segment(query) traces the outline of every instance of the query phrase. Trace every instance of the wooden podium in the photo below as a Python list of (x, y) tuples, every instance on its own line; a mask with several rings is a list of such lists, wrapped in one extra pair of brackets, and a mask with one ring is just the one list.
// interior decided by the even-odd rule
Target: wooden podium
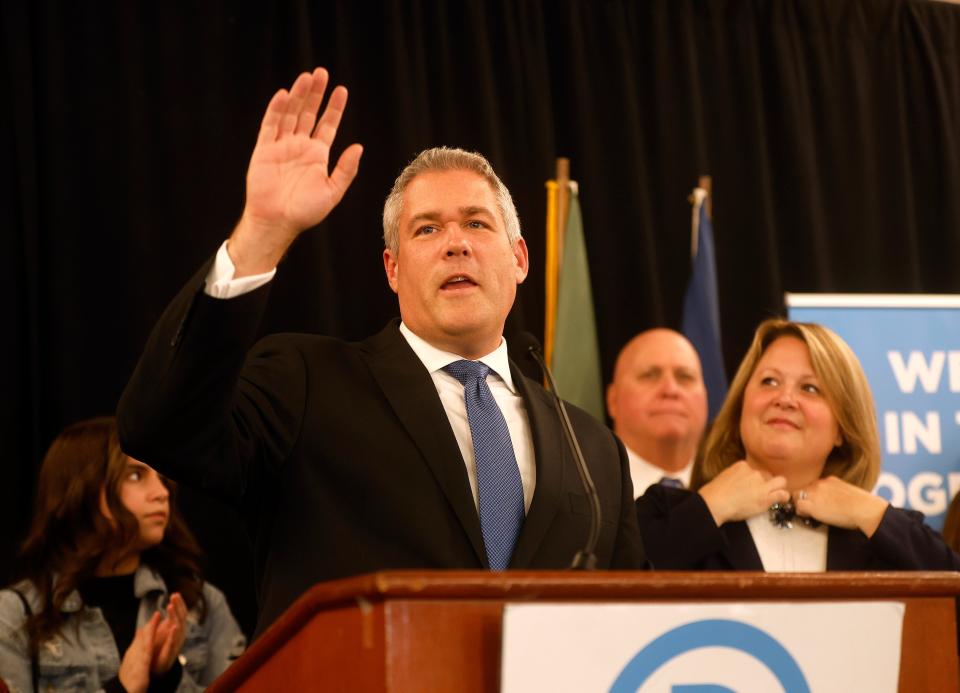
[(495, 692), (499, 690), (502, 612), (505, 602), (616, 602), (649, 603), (783, 601), (847, 602), (869, 600), (899, 601), (905, 604), (899, 691), (959, 692), (955, 598), (960, 596), (960, 573), (940, 572), (778, 574), (733, 572), (401, 572), (378, 573), (316, 585), (297, 600), (208, 690), (213, 691), (345, 690), (378, 692), (427, 691)]

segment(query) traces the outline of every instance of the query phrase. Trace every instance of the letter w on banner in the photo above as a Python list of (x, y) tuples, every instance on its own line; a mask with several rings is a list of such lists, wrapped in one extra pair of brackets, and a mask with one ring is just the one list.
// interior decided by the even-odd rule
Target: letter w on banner
[(693, 205), (691, 239), (692, 270), (685, 296), (684, 305), (682, 331), (695, 347), (701, 360), (704, 382), (708, 392), (709, 416), (711, 420), (715, 417), (727, 394), (727, 379), (723, 358), (720, 325), (719, 304), (712, 224), (709, 213), (709, 177), (701, 177), (701, 185), (692, 192)]

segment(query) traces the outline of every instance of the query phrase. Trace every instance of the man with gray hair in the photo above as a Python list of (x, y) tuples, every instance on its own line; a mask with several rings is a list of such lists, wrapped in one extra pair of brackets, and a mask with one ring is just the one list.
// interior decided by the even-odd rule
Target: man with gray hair
[[(307, 588), (319, 581), (386, 569), (563, 569), (586, 544), (591, 513), (551, 397), (509, 362), (502, 330), (528, 267), (528, 252), (509, 192), (482, 155), (442, 147), (422, 152), (399, 176), (384, 206), (384, 268), (389, 286), (398, 296), (401, 319), (358, 344), (312, 335), (274, 335), (251, 347), (277, 264), (299, 233), (320, 223), (339, 202), (357, 172), (362, 148), (351, 144), (328, 173), (329, 153), (348, 95), (338, 86), (318, 119), (328, 79), (324, 69), (300, 75), (290, 90), (280, 90), (269, 103), (248, 169), (246, 205), (241, 220), (209, 265), (172, 302), (155, 328), (117, 410), (124, 450), (170, 477), (208, 489), (238, 505), (253, 530), (260, 598), (259, 633)], [(599, 494), (603, 518), (595, 551), (598, 568), (636, 568), (644, 564), (625, 449), (603, 425), (571, 406), (570, 415)]]

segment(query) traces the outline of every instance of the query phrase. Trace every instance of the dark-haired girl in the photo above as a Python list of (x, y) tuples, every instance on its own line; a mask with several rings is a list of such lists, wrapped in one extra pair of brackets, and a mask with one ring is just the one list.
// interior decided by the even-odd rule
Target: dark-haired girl
[(74, 424), (61, 433), (50, 447), (41, 468), (34, 517), (19, 558), (19, 582), (0, 592), (0, 676), (13, 691), (53, 690), (86, 691), (190, 691), (208, 685), (244, 648), (245, 640), (221, 592), (201, 579), (199, 565), (200, 549), (170, 501), (170, 483), (145, 464), (127, 456), (120, 450), (114, 419), (100, 418)]

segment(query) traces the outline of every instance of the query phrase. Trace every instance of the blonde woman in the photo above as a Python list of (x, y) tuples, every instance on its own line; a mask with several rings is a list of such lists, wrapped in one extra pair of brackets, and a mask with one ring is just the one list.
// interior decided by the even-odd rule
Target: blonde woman
[(960, 559), (924, 522), (921, 513), (898, 509), (871, 492), (880, 471), (880, 447), (872, 395), (858, 359), (843, 340), (824, 326), (773, 319), (761, 323), (731, 386), (728, 396), (699, 453), (689, 491), (655, 485), (637, 501), (638, 518), (649, 558), (657, 569), (750, 570), (815, 572), (829, 570), (957, 570)]

